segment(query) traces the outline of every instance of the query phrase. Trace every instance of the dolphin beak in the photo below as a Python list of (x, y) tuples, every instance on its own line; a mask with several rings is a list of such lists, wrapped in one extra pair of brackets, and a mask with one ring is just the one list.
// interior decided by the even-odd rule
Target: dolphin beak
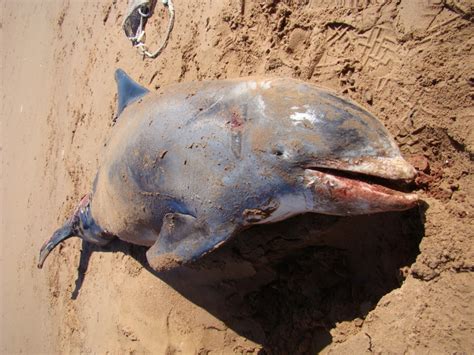
[(412, 208), (418, 204), (419, 198), (415, 193), (407, 193), (400, 191), (393, 187), (399, 181), (411, 181), (416, 175), (416, 170), (401, 157), (390, 158), (376, 157), (368, 159), (360, 159), (355, 162), (346, 161), (330, 162), (306, 169), (304, 173), (304, 180), (307, 188), (311, 190), (314, 200), (315, 211), (326, 214), (343, 215), (352, 215), (405, 210)]
[(350, 172), (373, 177), (378, 177), (390, 180), (398, 181), (403, 180), (408, 181), (412, 181), (417, 174), (414, 168), (400, 156), (388, 157), (374, 157), (347, 158), (327, 159), (316, 160), (306, 165), (307, 168), (314, 169), (324, 168), (344, 172)]

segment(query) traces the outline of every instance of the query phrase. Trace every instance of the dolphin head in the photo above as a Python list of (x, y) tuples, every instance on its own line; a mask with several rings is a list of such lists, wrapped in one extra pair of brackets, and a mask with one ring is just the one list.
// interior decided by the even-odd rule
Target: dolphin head
[(250, 132), (250, 147), (262, 163), (281, 175), (298, 179), (292, 184), (300, 184), (303, 189), (311, 194), (314, 204), (311, 210), (315, 212), (338, 215), (365, 214), (378, 212), (408, 209), (416, 205), (418, 198), (415, 194), (401, 192), (395, 187), (400, 182), (409, 182), (415, 177), (416, 171), (402, 156), (396, 144), (380, 121), (361, 107), (330, 92), (309, 84), (276, 79), (259, 85), (257, 99), (259, 112)]

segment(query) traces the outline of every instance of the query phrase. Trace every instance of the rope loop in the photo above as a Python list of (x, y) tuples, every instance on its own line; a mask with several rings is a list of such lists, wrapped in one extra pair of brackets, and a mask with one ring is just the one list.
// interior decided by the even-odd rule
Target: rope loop
[[(130, 36), (131, 28), (130, 23), (127, 24), (127, 19), (135, 15), (132, 13), (129, 15), (124, 23), (124, 29), (127, 36), (132, 43), (133, 46), (137, 48), (138, 52), (142, 55), (153, 59), (162, 53), (168, 42), (174, 25), (175, 17), (175, 12), (173, 0), (162, 0), (163, 5), (168, 9), (169, 19), (165, 36), (159, 48), (152, 52), (145, 43), (146, 36), (145, 33), (145, 25), (147, 20), (152, 14), (152, 10), (147, 4), (143, 4), (136, 8), (136, 12), (139, 17), (139, 22), (134, 34)], [(154, 2), (150, 3), (154, 6)], [(134, 17), (135, 21), (138, 19)]]

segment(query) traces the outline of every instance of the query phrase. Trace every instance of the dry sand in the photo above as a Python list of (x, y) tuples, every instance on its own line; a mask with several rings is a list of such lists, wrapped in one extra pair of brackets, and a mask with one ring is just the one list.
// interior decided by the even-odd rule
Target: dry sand
[[(1, 300), (0, 352), (5, 353), (63, 352), (184, 354), (245, 353), (474, 353), (474, 245), (473, 236), (474, 64), (474, 3), (470, 0), (341, 0), (205, 1), (175, 0), (176, 24), (168, 47), (157, 60), (141, 60), (120, 30), (127, 1), (5, 1), (1, 2), (1, 192)], [(235, 261), (239, 272), (224, 281), (191, 286), (185, 274), (177, 283), (158, 278), (144, 266), (143, 249), (118, 243), (103, 249), (81, 244), (79, 239), (68, 240), (50, 256), (43, 271), (36, 269), (38, 252), (44, 240), (68, 217), (81, 196), (89, 190), (101, 158), (101, 149), (111, 133), (116, 109), (116, 91), (112, 73), (119, 66), (152, 91), (174, 82), (265, 74), (295, 77), (326, 86), (364, 105), (381, 119), (399, 143), (402, 153), (421, 171), (414, 187), (427, 204), (405, 213), (343, 219), (303, 216), (272, 226), (255, 228), (211, 257), (208, 265), (219, 265), (222, 256)], [(160, 3), (148, 27), (148, 43), (157, 43), (166, 26), (166, 14)], [(214, 279), (222, 278), (218, 267), (213, 266)]]

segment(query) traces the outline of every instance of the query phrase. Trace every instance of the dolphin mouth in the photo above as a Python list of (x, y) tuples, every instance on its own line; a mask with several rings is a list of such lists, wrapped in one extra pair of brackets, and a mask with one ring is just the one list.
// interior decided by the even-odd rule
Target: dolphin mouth
[(416, 193), (407, 192), (408, 188), (408, 183), (412, 179), (406, 179), (412, 177), (407, 168), (401, 173), (396, 171), (389, 174), (389, 170), (384, 170), (388, 173), (380, 174), (378, 170), (372, 175), (365, 171), (357, 173), (354, 169), (344, 170), (322, 167), (307, 167), (305, 171), (305, 181), (307, 186), (313, 190), (318, 198), (316, 202), (322, 205), (322, 212), (340, 215), (366, 214), (382, 212), (406, 210), (415, 207), (420, 200)]

